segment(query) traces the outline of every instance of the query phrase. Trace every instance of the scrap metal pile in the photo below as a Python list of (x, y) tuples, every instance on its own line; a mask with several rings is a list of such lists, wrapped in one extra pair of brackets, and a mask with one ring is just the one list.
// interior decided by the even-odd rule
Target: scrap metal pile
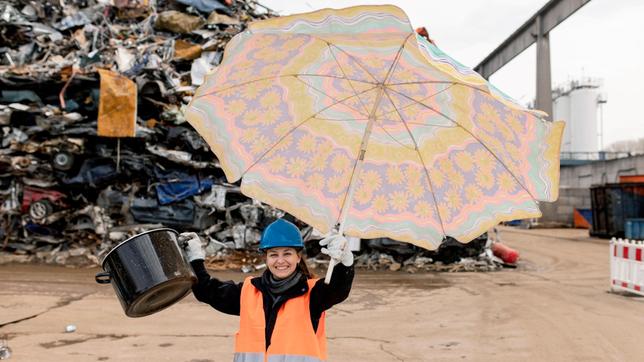
[[(13, 261), (37, 261), (60, 264), (96, 265), (104, 253), (121, 241), (141, 231), (164, 226), (199, 232), (206, 242), (210, 266), (251, 270), (263, 268), (254, 250), (263, 227), (284, 213), (242, 195), (238, 186), (226, 183), (223, 172), (205, 142), (185, 120), (182, 112), (206, 74), (218, 66), (227, 42), (251, 21), (276, 16), (271, 10), (252, 0), (12, 0), (0, 2), (0, 247), (4, 258)], [(419, 269), (433, 260), (412, 246), (412, 254), (397, 255), (398, 262), (377, 247), (377, 241), (370, 241), (357, 265), (375, 269), (380, 265), (394, 271), (397, 265)], [(132, 119), (129, 137), (120, 136), (128, 119)], [(479, 244), (470, 244), (474, 255), (483, 251)], [(320, 250), (309, 250), (309, 255), (317, 255)], [(325, 262), (312, 257), (312, 264)]]
[[(0, 248), (12, 254), (54, 263), (78, 262), (97, 263), (102, 253), (134, 233), (158, 226), (200, 231), (209, 244), (211, 254), (220, 249), (243, 249), (257, 242), (262, 225), (281, 215), (279, 211), (244, 197), (237, 186), (227, 184), (215, 158), (203, 140), (183, 118), (181, 107), (187, 104), (206, 72), (211, 71), (220, 61), (225, 44), (250, 21), (275, 15), (254, 1), (180, 0), (173, 1), (133, 0), (95, 0), (37, 1), (15, 0), (0, 2), (0, 126), (2, 130), (0, 154)], [(125, 95), (134, 100), (135, 124), (133, 137), (104, 137), (100, 135), (100, 102), (108, 102), (113, 95), (103, 81), (120, 77), (134, 81), (133, 93)], [(129, 110), (125, 107), (107, 116), (115, 119)]]

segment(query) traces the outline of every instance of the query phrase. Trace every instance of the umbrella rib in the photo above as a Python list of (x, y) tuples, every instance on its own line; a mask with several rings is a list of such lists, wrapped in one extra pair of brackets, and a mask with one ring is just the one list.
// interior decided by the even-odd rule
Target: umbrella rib
[[(447, 128), (458, 128), (458, 126), (456, 125), (449, 125), (435, 124), (423, 123), (417, 122), (413, 122), (407, 121), (406, 123), (410, 125), (424, 126), (428, 127)], [(386, 119), (378, 118), (382, 120), (388, 120)], [(394, 120), (389, 119), (392, 121)]]
[[(421, 102), (431, 98), (450, 89), (455, 84), (450, 84), (449, 86), (444, 89), (429, 96), (423, 98), (418, 102)], [(398, 111), (395, 109), (396, 110), (384, 113), (377, 115), (381, 117), (390, 114), (395, 113)], [(409, 104), (405, 106), (399, 108), (399, 110), (402, 110), (410, 107), (416, 104), (412, 102), (412, 103)], [(389, 89), (387, 84), (386, 87)]]
[(384, 92), (386, 94), (404, 125), (411, 139), (414, 144), (414, 148), (420, 160), (426, 175), (430, 189), (431, 194), (433, 199), (436, 212), (440, 223), (443, 236), (446, 236), (446, 234), (443, 220), (441, 216), (432, 181), (426, 164), (419, 149), (418, 150), (418, 145), (413, 135), (401, 113), (399, 112), (390, 96), (390, 95), (386, 88)]
[(393, 71), (397, 65), (399, 60), (400, 60), (402, 52), (403, 51), (406, 44), (409, 39), (414, 33), (409, 33), (403, 42), (398, 50), (394, 59), (388, 70), (384, 80), (382, 84), (386, 84), (393, 72)]
[(325, 43), (330, 47), (332, 46), (336, 48), (358, 64), (358, 66), (364, 70), (375, 82), (378, 82), (378, 80), (359, 60), (341, 48), (334, 44), (322, 38), (315, 36), (311, 34), (302, 34), (312, 38), (316, 39)]
[(404, 144), (400, 141), (398, 140), (385, 129), (384, 126), (377, 122), (376, 121), (376, 125), (384, 131), (388, 136), (402, 147), (410, 150), (414, 150), (416, 148), (408, 146)]
[[(343, 102), (354, 97), (356, 97), (360, 100), (359, 94), (354, 90), (354, 94), (340, 101), (329, 95), (323, 91), (301, 79), (297, 76), (295, 76), (295, 78), (303, 83), (307, 86), (321, 94), (331, 99), (335, 102), (336, 102), (335, 105), (340, 104), (342, 104), (351, 109), (357, 112), (362, 114), (363, 113), (359, 110)], [(374, 86), (360, 93), (361, 94), (363, 94), (376, 88), (375, 86)]]
[(453, 84), (451, 85), (457, 84), (462, 85), (476, 89), (480, 89), (474, 86), (465, 83), (452, 81), (413, 81), (411, 82), (387, 83), (386, 85), (388, 86), (407, 85), (428, 84)]
[(444, 128), (457, 128), (459, 127), (455, 125), (451, 126), (441, 125), (435, 124), (431, 124), (416, 122), (405, 122), (408, 124), (414, 125), (431, 127)]
[[(281, 78), (302, 76), (319, 77), (325, 77), (339, 79), (349, 79), (337, 76), (317, 74), (299, 73), (293, 74), (284, 74), (256, 79), (236, 84), (223, 88), (215, 90), (202, 94), (194, 96), (194, 98), (200, 98), (206, 96), (215, 94), (232, 89), (254, 83), (268, 80), (272, 80)], [(376, 84), (376, 83), (364, 81), (363, 80), (351, 79), (353, 81), (370, 84)]]
[(288, 131), (278, 139), (275, 143), (259, 156), (257, 160), (256, 160), (249, 166), (243, 171), (240, 178), (241, 178), (254, 166), (258, 163), (271, 151), (288, 136), (298, 128), (305, 123), (310, 120), (315, 118), (318, 114), (328, 109), (349, 98), (354, 97), (352, 96), (340, 100), (330, 105), (311, 115), (299, 123)]
[(415, 82), (409, 82), (393, 83), (387, 84), (387, 86), (400, 85), (423, 84), (447, 83), (451, 83), (453, 87), (453, 85), (459, 85), (470, 88), (477, 91), (484, 93), (491, 96), (495, 96), (489, 91), (489, 87), (486, 89), (482, 89), (479, 87), (469, 84), (461, 82), (447, 81), (417, 81)]
[(518, 185), (526, 191), (533, 201), (538, 206), (537, 200), (527, 188), (519, 181), (517, 177), (501, 159), (480, 139), (462, 125), (441, 112), (429, 106), (393, 89), (388, 89), (403, 96), (433, 111), (447, 119), (465, 131), (488, 151), (506, 170), (513, 178)]
[(331, 75), (318, 74), (310, 73), (297, 73), (296, 75), (300, 76), (319, 77), (325, 77), (339, 79), (344, 79), (350, 81), (368, 84), (375, 85), (378, 83), (358, 79), (350, 78), (349, 78), (345, 76), (343, 77)]
[(342, 122), (361, 121), (368, 121), (368, 119), (366, 118), (358, 118), (340, 119), (324, 118), (318, 117), (314, 117), (315, 119), (320, 120), (334, 122)]
[[(330, 44), (327, 43), (328, 48), (336, 63), (340, 70), (344, 76), (348, 81), (350, 86), (354, 93), (354, 94), (358, 94), (352, 83), (347, 76), (346, 73), (335, 55)], [(357, 98), (364, 109), (364, 110), (367, 115), (369, 112), (366, 106), (360, 97)]]

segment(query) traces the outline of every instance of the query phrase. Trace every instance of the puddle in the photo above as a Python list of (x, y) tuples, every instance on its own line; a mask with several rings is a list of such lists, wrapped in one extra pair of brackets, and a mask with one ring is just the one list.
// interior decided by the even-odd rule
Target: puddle
[(451, 286), (447, 279), (441, 277), (436, 273), (411, 274), (396, 272), (383, 272), (363, 271), (361, 270), (356, 272), (356, 276), (354, 282), (354, 288), (359, 288), (367, 290), (404, 289), (418, 289), (428, 291), (447, 287)]
[[(352, 302), (360, 305), (360, 310), (369, 310), (388, 305), (396, 298), (407, 295), (425, 295), (442, 288), (450, 287), (452, 285), (447, 280), (434, 273), (414, 274), (410, 274), (395, 272), (386, 272), (358, 271), (356, 275), (350, 297)], [(343, 311), (342, 305), (339, 307), (333, 307), (337, 310)], [(346, 313), (352, 313), (347, 310)]]

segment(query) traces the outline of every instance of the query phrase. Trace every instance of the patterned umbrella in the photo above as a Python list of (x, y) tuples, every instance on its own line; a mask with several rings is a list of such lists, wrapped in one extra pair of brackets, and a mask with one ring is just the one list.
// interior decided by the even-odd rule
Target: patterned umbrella
[(564, 123), (544, 121), (541, 112), (528, 110), (492, 86), (483, 77), (455, 61), (414, 32), (405, 13), (395, 6), (359, 6), (336, 10), (329, 9), (255, 22), (228, 43), (221, 65), (198, 90), (186, 112), (188, 120), (210, 145), (230, 182), (241, 180), (242, 193), (282, 209), (324, 232), (337, 228), (342, 234), (366, 238), (387, 237), (434, 250), (447, 234), (465, 243), (502, 221), (541, 216), (537, 201), (554, 201), (558, 195), (560, 141)]

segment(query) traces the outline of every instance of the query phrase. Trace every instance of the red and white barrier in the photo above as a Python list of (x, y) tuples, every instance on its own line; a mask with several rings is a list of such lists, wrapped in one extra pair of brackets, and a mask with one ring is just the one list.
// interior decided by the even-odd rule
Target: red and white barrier
[(640, 240), (639, 241), (626, 239), (621, 239), (612, 238), (610, 242), (610, 258), (611, 280), (611, 289), (626, 291), (644, 296), (644, 263), (643, 259), (644, 253), (644, 242)]

